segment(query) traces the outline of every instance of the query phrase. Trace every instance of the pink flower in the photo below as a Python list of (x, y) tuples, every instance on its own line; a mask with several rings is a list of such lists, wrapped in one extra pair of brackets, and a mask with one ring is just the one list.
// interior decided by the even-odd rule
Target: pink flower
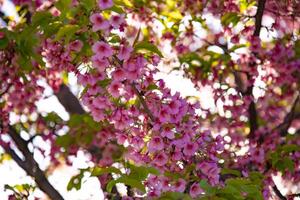
[(162, 108), (159, 113), (159, 117), (158, 115), (159, 120), (161, 123), (165, 123), (168, 122), (169, 118), (170, 120), (169, 109), (165, 108)]
[(168, 178), (166, 177), (162, 177), (160, 178), (161, 186), (162, 191), (170, 191), (171, 187), (170, 186), (170, 182)]
[(124, 80), (126, 78), (126, 74), (125, 74), (124, 70), (119, 68), (120, 69), (116, 69), (112, 74), (113, 80), (120, 81)]
[(122, 85), (121, 83), (117, 81), (113, 81), (113, 83), (112, 81), (108, 89), (112, 96), (117, 98), (118, 97), (120, 96), (120, 90), (122, 86)]
[(93, 106), (94, 106), (99, 109), (103, 109), (107, 107), (107, 102), (105, 101), (107, 101), (105, 97), (97, 96), (99, 97), (96, 97), (93, 101)]
[(112, 7), (113, 5), (113, 1), (111, 0), (98, 0), (98, 5), (100, 9), (107, 9)]
[(108, 29), (110, 25), (107, 19), (106, 21), (101, 14), (96, 13), (94, 14), (90, 16), (90, 20), (93, 24), (92, 31), (93, 29), (93, 33), (94, 32), (101, 30), (105, 30)]
[(163, 137), (167, 137), (169, 139), (174, 139), (175, 137), (174, 133), (171, 129), (170, 127), (164, 127), (161, 133), (162, 138)]
[(83, 44), (81, 40), (76, 40), (72, 42), (69, 44), (69, 50), (71, 51), (80, 52), (81, 48), (82, 50)]
[(95, 43), (92, 47), (93, 52), (99, 57), (101, 58), (105, 57), (109, 57), (113, 55), (113, 50), (110, 45), (102, 41), (99, 41)]
[(152, 62), (152, 65), (157, 66), (158, 65), (160, 61), (160, 57), (157, 55), (153, 55), (151, 58)]
[(216, 163), (211, 161), (204, 161), (199, 164), (198, 163), (196, 167), (199, 171), (200, 169), (202, 173), (207, 176), (211, 184), (214, 185), (218, 183), (219, 181), (219, 177), (220, 169)]
[(156, 164), (158, 166), (163, 166), (167, 164), (168, 160), (168, 156), (163, 152), (162, 152), (157, 155), (155, 157), (153, 161), (155, 165)]
[(173, 100), (169, 103), (170, 113), (173, 114), (177, 114), (179, 111), (179, 107), (180, 109), (181, 104), (179, 100)]
[(184, 192), (186, 186), (186, 182), (185, 180), (180, 178), (180, 179), (177, 180), (173, 186), (172, 189), (174, 192)]
[(108, 62), (107, 58), (102, 58), (97, 55), (93, 55), (91, 59), (94, 67), (100, 72), (104, 72), (107, 67), (109, 66), (109, 62)]
[(177, 150), (175, 150), (172, 154), (171, 158), (173, 161), (177, 161), (181, 159), (182, 159), (182, 154), (180, 150), (175, 151)]
[(197, 144), (192, 142), (190, 142), (186, 144), (184, 148), (183, 153), (187, 156), (193, 156), (195, 153), (197, 149)]
[(92, 113), (93, 119), (97, 122), (98, 122), (104, 119), (105, 117), (103, 111), (98, 109), (93, 109), (91, 115)]
[(117, 134), (116, 139), (117, 137), (117, 143), (121, 145), (123, 145), (127, 139), (127, 136), (124, 134)]
[(124, 23), (124, 14), (120, 14), (122, 15), (115, 15), (111, 16), (110, 20), (110, 24), (115, 28), (119, 28), (122, 23)]
[(159, 151), (163, 149), (164, 148), (164, 144), (162, 139), (158, 136), (156, 136), (152, 138), (148, 145), (148, 151), (151, 152)]
[(125, 60), (129, 59), (130, 55), (130, 54), (133, 50), (133, 48), (129, 46), (128, 47), (124, 45), (121, 45), (119, 51), (119, 52), (117, 56), (120, 60)]
[(202, 193), (203, 193), (203, 191), (199, 185), (199, 184), (195, 182), (195, 183), (192, 184), (190, 188), (190, 192), (189, 193), (192, 198), (196, 198), (197, 197)]

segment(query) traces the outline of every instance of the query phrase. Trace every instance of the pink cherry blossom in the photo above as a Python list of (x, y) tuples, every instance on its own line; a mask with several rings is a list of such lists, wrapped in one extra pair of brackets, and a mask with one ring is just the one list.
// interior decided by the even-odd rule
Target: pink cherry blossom
[(90, 16), (90, 20), (93, 24), (92, 31), (93, 29), (93, 33), (94, 32), (101, 30), (106, 30), (108, 29), (110, 25), (108, 20), (105, 20), (103, 16), (101, 14), (97, 13), (94, 14)]
[(171, 128), (167, 126), (168, 127), (164, 127), (161, 133), (162, 138), (163, 137), (167, 137), (169, 139), (174, 139), (175, 137), (175, 135)]
[(98, 109), (94, 109), (93, 111), (92, 109), (92, 115), (94, 120), (98, 122), (104, 119), (105, 117), (105, 116), (103, 111)]
[(108, 59), (103, 57), (102, 58), (97, 54), (95, 55), (91, 58), (91, 59), (94, 67), (100, 72), (104, 72), (105, 70), (109, 65)]
[(115, 28), (119, 28), (121, 24), (125, 22), (124, 19), (125, 15), (123, 14), (119, 14), (121, 15), (112, 15), (110, 19), (110, 24)]
[(93, 52), (100, 58), (107, 57), (109, 57), (113, 55), (113, 50), (110, 45), (102, 41), (99, 41), (95, 43), (92, 47)]
[(164, 144), (162, 138), (158, 137), (160, 136), (156, 136), (152, 138), (148, 145), (148, 148), (149, 152), (153, 152), (162, 150), (164, 148)]
[(113, 5), (113, 0), (98, 0), (98, 5), (100, 9), (107, 9), (112, 7)]
[(130, 55), (133, 50), (133, 48), (129, 46), (121, 45), (119, 51), (118, 55), (116, 56), (121, 60), (126, 60), (130, 58)]
[(200, 186), (198, 182), (197, 184), (196, 182), (191, 185), (189, 193), (192, 198), (196, 198), (197, 197), (204, 192)]
[(115, 81), (111, 82), (111, 83), (108, 89), (110, 93), (113, 97), (119, 97), (120, 95), (120, 90), (122, 87), (122, 83), (121, 83), (118, 81)]
[(74, 40), (76, 41), (72, 41), (69, 45), (69, 50), (71, 51), (80, 52), (83, 46), (83, 42), (80, 40)]
[(158, 154), (157, 154), (154, 159), (153, 162), (155, 164), (158, 166), (164, 166), (166, 163), (167, 165), (168, 159), (167, 155), (163, 152), (162, 152)]
[(184, 179), (180, 178), (173, 184), (172, 189), (172, 191), (177, 192), (184, 192), (184, 191), (186, 187), (186, 181)]
[(194, 155), (196, 151), (198, 146), (197, 145), (195, 142), (190, 142), (186, 144), (184, 148), (183, 153), (187, 156), (192, 156)]
[(116, 69), (113, 73), (112, 71), (112, 76), (114, 80), (118, 81), (122, 81), (126, 79), (126, 74), (123, 69), (120, 68)]

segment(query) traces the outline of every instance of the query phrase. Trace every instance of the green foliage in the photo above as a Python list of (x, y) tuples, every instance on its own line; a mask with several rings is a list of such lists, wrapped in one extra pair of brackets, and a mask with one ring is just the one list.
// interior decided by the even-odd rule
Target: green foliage
[(221, 23), (223, 26), (227, 26), (231, 24), (234, 26), (237, 25), (237, 24), (240, 20), (240, 15), (239, 17), (238, 13), (232, 12), (228, 12), (230, 13), (224, 13), (226, 14), (222, 15), (221, 19)]
[(96, 1), (94, 0), (81, 0), (80, 3), (84, 8), (86, 11), (86, 13), (90, 13), (91, 10), (95, 7)]
[(140, 181), (132, 178), (126, 175), (124, 175), (119, 178), (115, 180), (110, 181), (107, 185), (106, 190), (109, 192), (111, 192), (113, 187), (118, 183), (123, 183), (128, 186), (132, 186), (130, 187), (135, 188), (139, 190), (144, 193), (146, 192), (145, 185)]
[(121, 172), (118, 168), (112, 167), (101, 168), (99, 167), (95, 167), (92, 169), (91, 176), (99, 176), (105, 174), (112, 173), (117, 174), (121, 174)]
[(228, 174), (234, 175), (238, 177), (242, 176), (241, 175), (241, 172), (240, 171), (231, 169), (224, 168), (221, 170), (221, 174), (223, 175)]
[(108, 192), (111, 192), (113, 187), (118, 183), (123, 183), (126, 185), (139, 190), (144, 193), (146, 192), (145, 186), (143, 183), (143, 181), (147, 178), (149, 174), (159, 175), (159, 171), (156, 169), (152, 167), (142, 166), (137, 166), (127, 163), (126, 162), (126, 166), (129, 168), (130, 172), (129, 174), (120, 174), (118, 170), (114, 168), (110, 168), (106, 170), (105, 169), (105, 173), (110, 172), (108, 171), (113, 171), (113, 173), (118, 172), (118, 173), (120, 176), (120, 177), (114, 180), (112, 180), (108, 183), (106, 188)]
[(86, 169), (80, 169), (80, 173), (72, 177), (69, 182), (67, 186), (67, 190), (69, 191), (73, 189), (73, 188), (77, 190), (79, 190), (81, 188), (82, 182), (82, 178), (84, 177), (84, 173), (89, 170), (88, 168)]
[(160, 56), (160, 57), (164, 57), (163, 56), (159, 49), (153, 44), (146, 41), (142, 41), (138, 43), (134, 46), (135, 51), (138, 52), (140, 50), (146, 50), (150, 52), (154, 53)]
[(61, 40), (59, 39), (65, 38), (65, 42), (68, 43), (73, 36), (75, 35), (76, 31), (78, 31), (80, 27), (77, 25), (72, 25), (68, 24), (64, 26), (59, 29), (57, 33), (55, 39), (57, 40)]
[(268, 159), (270, 164), (275, 168), (283, 173), (285, 173), (287, 169), (288, 170), (291, 172), (295, 171), (294, 170), (294, 162), (289, 156), (289, 154), (298, 151), (300, 151), (300, 147), (298, 145), (292, 144), (283, 144), (285, 145), (278, 146), (276, 150), (274, 152), (270, 152), (268, 155)]
[(9, 42), (9, 40), (6, 35), (7, 34), (7, 30), (6, 32), (4, 28), (3, 31), (1, 28), (0, 31), (1, 32), (5, 34), (3, 38), (0, 39), (0, 49), (4, 49), (8, 46)]
[(33, 193), (35, 190), (36, 188), (37, 187), (29, 184), (19, 184), (11, 186), (6, 184), (5, 186), (4, 184), (4, 190), (11, 190), (9, 191), (13, 192), (14, 196), (17, 200), (21, 200), (28, 199), (29, 195)]
[(178, 192), (166, 192), (162, 194), (158, 199), (159, 200), (189, 200), (193, 199), (187, 194)]

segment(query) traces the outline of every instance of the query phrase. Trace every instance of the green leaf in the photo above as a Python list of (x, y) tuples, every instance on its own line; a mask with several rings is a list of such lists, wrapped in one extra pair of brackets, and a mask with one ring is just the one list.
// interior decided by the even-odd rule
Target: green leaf
[(235, 45), (228, 50), (232, 52), (233, 52), (238, 49), (241, 48), (246, 47), (246, 45), (244, 44), (239, 44)]
[(56, 140), (56, 144), (62, 147), (66, 148), (70, 146), (73, 142), (75, 140), (68, 134), (64, 134), (66, 135), (58, 136)]
[(291, 144), (288, 144), (284, 145), (281, 147), (283, 152), (288, 153), (294, 152), (295, 151), (299, 151), (300, 150), (300, 146), (299, 145)]
[(47, 25), (43, 27), (44, 33), (44, 34), (46, 37), (50, 37), (58, 32), (58, 31), (62, 26), (63, 25), (60, 21), (56, 21), (51, 23), (50, 23)]
[(206, 193), (207, 194), (211, 195), (216, 193), (216, 189), (212, 187), (208, 184), (207, 180), (201, 180), (199, 183), (200, 186)]
[(154, 84), (150, 84), (149, 86), (148, 84), (147, 90), (154, 90), (158, 89), (158, 86)]
[(163, 57), (163, 56), (159, 49), (154, 45), (153, 44), (146, 41), (142, 41), (138, 43), (137, 43), (134, 48), (136, 52), (140, 50), (147, 50), (153, 53), (155, 53), (161, 57)]
[(121, 171), (118, 169), (114, 167), (105, 167), (107, 168), (94, 167), (91, 173), (91, 176), (101, 176), (99, 175), (110, 173), (121, 174)]
[(69, 182), (67, 186), (67, 190), (69, 191), (73, 189), (74, 187), (77, 191), (78, 190), (81, 188), (82, 179), (84, 174), (82, 173), (84, 172), (81, 172), (77, 175), (72, 177)]
[(144, 184), (140, 181), (133, 179), (128, 176), (124, 175), (126, 176), (123, 176), (115, 180), (110, 181), (107, 185), (106, 190), (109, 192), (111, 192), (114, 185), (115, 187), (115, 184), (120, 183), (125, 183), (123, 184), (133, 187), (131, 188), (135, 188), (139, 190), (144, 193), (146, 192)]
[(33, 15), (32, 20), (32, 26), (36, 27), (39, 26), (43, 27), (49, 25), (49, 24), (53, 19), (54, 18), (52, 14), (50, 12), (46, 11), (41, 11), (43, 12), (37, 12)]
[(150, 174), (152, 174), (159, 175), (159, 171), (156, 169), (152, 167), (142, 166), (137, 166), (129, 164), (131, 165), (129, 165), (130, 171), (129, 177), (134, 179), (137, 180), (141, 181), (145, 180), (148, 176)]
[(119, 14), (122, 14), (126, 12), (120, 7), (115, 5), (108, 9), (109, 10), (110, 10)]
[(7, 37), (3, 37), (5, 38), (1, 38), (0, 41), (0, 49), (5, 49), (9, 43), (9, 41)]
[(64, 18), (66, 14), (66, 12), (68, 12), (70, 8), (70, 3), (71, 5), (72, 0), (60, 0), (56, 2), (55, 5), (56, 8), (61, 11), (61, 17)]
[(193, 198), (189, 197), (189, 195), (183, 193), (177, 192), (166, 192), (162, 194), (158, 199), (159, 200), (190, 200)]
[(80, 3), (80, 4), (86, 9), (87, 13), (91, 13), (89, 12), (94, 8), (96, 3), (95, 0), (81, 0)]
[(239, 22), (240, 18), (241, 17), (237, 15), (239, 14), (234, 12), (228, 12), (230, 13), (225, 13), (221, 18), (221, 23), (223, 26), (227, 26), (232, 23), (233, 27), (234, 26)]
[(84, 121), (84, 115), (74, 114), (72, 116), (71, 114), (69, 121), (68, 120), (68, 125), (71, 127), (75, 127), (82, 124)]
[(58, 40), (63, 39), (61, 38), (65, 37), (65, 40), (67, 44), (76, 32), (78, 29), (79, 31), (79, 26), (77, 25), (72, 25), (68, 24), (64, 26), (59, 29), (56, 35), (55, 39)]
[(223, 175), (228, 174), (236, 175), (234, 176), (240, 177), (241, 175), (240, 171), (226, 168), (224, 168), (221, 170), (221, 174)]

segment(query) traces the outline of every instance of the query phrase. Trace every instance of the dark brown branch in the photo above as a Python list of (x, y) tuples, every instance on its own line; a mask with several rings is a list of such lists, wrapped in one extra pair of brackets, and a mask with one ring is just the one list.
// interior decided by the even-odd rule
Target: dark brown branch
[(4, 149), (14, 160), (24, 171), (34, 179), (38, 187), (53, 200), (63, 200), (63, 198), (58, 192), (50, 183), (47, 179), (45, 174), (44, 173), (39, 167), (33, 156), (33, 155), (28, 148), (27, 143), (17, 132), (14, 128), (10, 126), (9, 129), (8, 134), (14, 142), (16, 146), (22, 154), (24, 156), (24, 160), (21, 159), (10, 147), (6, 146), (5, 145)]
[(298, 104), (300, 99), (300, 95), (298, 95), (295, 100), (290, 111), (285, 117), (283, 122), (274, 129), (279, 131), (277, 132), (279, 132), (281, 136), (285, 136), (287, 135), (287, 131), (290, 126), (292, 122), (296, 117), (297, 116), (295, 112), (297, 105)]
[[(255, 131), (257, 130), (258, 126), (258, 116), (256, 108), (255, 102), (252, 100), (249, 105), (248, 111), (249, 117), (250, 132), (249, 135), (250, 138), (254, 138), (255, 136)], [(255, 28), (253, 36), (259, 37), (262, 25), (262, 19), (264, 11), (266, 0), (259, 0), (258, 2), (256, 15), (255, 16)], [(251, 93), (252, 96), (252, 92), (253, 86), (250, 87), (249, 90)], [(254, 67), (253, 66), (249, 66), (252, 67)], [(255, 64), (253, 64), (254, 65), (255, 67)]]
[(254, 138), (255, 136), (255, 131), (257, 130), (258, 126), (257, 118), (258, 118), (256, 107), (256, 106), (253, 100), (250, 103), (248, 110), (249, 116), (249, 121), (250, 129), (249, 138)]
[(68, 113), (73, 114), (84, 114), (85, 112), (78, 99), (69, 89), (65, 84), (62, 84), (60, 87), (60, 88), (59, 92), (55, 93), (55, 94), (59, 101), (61, 103)]
[(150, 110), (147, 105), (142, 94), (139, 92), (134, 83), (132, 83), (131, 86), (137, 96), (141, 103), (143, 107), (145, 112), (150, 118), (154, 123), (155, 119), (155, 118)]
[(287, 199), (280, 191), (275, 184), (272, 188), (273, 188), (273, 190), (280, 200), (287, 200)]
[(258, 2), (256, 15), (255, 16), (255, 25), (254, 36), (258, 36), (260, 35), (260, 31), (262, 26), (262, 20), (265, 7), (266, 0), (259, 0)]
[(4, 91), (0, 93), (0, 97), (1, 97), (6, 93), (7, 93), (10, 88), (12, 85), (13, 84), (9, 84)]

